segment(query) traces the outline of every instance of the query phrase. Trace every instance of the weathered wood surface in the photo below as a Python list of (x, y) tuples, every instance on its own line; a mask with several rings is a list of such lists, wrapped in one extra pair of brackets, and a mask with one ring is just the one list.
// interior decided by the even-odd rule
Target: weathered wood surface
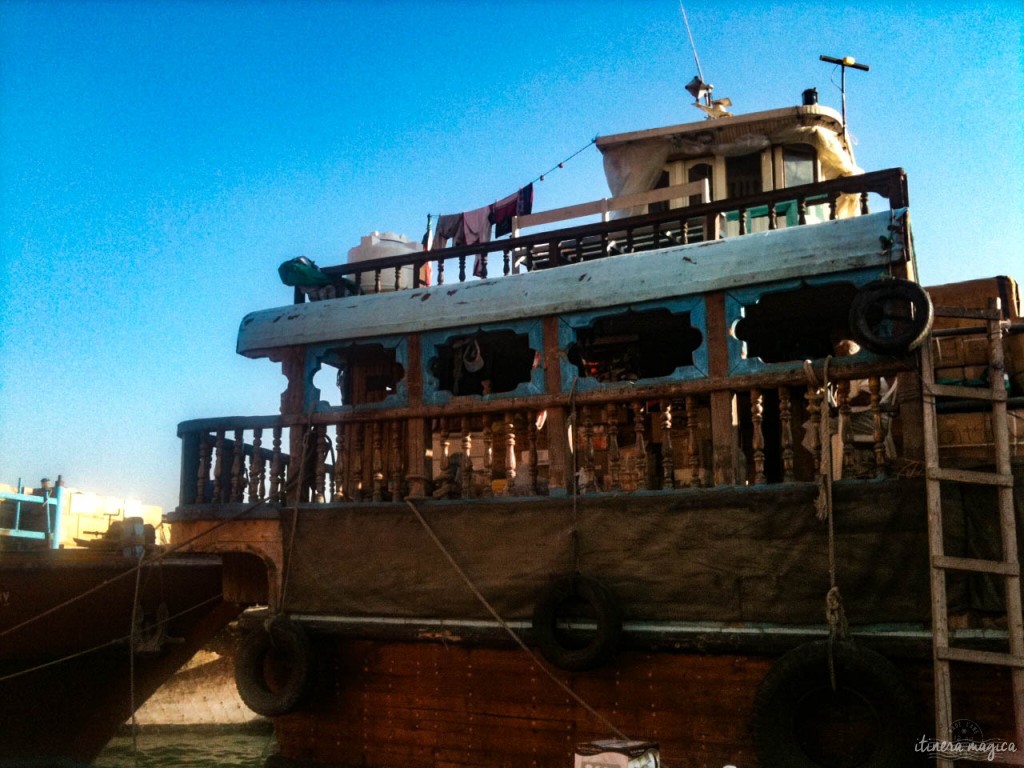
[(813, 274), (819, 275), (884, 265), (903, 257), (880, 247), (879, 238), (891, 236), (892, 213), (886, 212), (854, 218), (632, 254), (495, 279), (295, 305), (249, 313), (240, 324), (237, 352), (256, 357), (276, 348), (302, 344), (408, 334), (463, 325), (468, 317), (476, 325), (581, 311), (760, 284)]
[[(318, 639), (319, 684), (304, 710), (275, 720), (281, 755), (296, 760), (313, 760), (332, 765), (391, 765), (409, 768), (522, 768), (564, 768), (571, 765), (576, 744), (614, 736), (607, 726), (577, 704), (520, 650), (483, 649), (436, 643), (376, 643)], [(554, 673), (625, 736), (659, 742), (663, 763), (674, 768), (719, 768), (723, 765), (757, 766), (748, 728), (757, 687), (775, 659), (765, 656), (620, 653), (605, 668), (580, 674)], [(1005, 675), (966, 670), (958, 682), (964, 692), (962, 716), (978, 723), (987, 738), (1009, 738), (1009, 682)], [(930, 664), (926, 661), (896, 662), (920, 704), (922, 735), (933, 735), (926, 716), (931, 696)]]

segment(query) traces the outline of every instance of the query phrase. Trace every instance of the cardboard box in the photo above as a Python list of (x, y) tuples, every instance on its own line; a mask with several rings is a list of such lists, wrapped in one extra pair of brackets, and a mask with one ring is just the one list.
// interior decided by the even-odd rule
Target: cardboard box
[[(976, 413), (938, 414), (938, 433), (940, 457), (944, 460), (960, 460), (980, 463), (994, 461), (994, 446), (990, 411)], [(1010, 454), (1012, 458), (1024, 458), (1024, 411), (1008, 411)]]

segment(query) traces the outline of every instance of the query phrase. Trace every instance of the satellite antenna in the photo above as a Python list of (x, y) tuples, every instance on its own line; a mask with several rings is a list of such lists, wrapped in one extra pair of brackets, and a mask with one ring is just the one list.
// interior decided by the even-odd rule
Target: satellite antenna
[(711, 96), (714, 86), (705, 81), (696, 48), (683, 4), (680, 0), (680, 9), (693, 54), (698, 73), (684, 88), (693, 96), (695, 106), (705, 112), (709, 119), (732, 116), (726, 109), (732, 105), (731, 99), (727, 98), (712, 100)]
[(869, 66), (858, 62), (852, 57), (848, 56), (841, 59), (822, 55), (819, 56), (820, 60), (840, 66), (842, 71), (841, 78), (842, 108), (842, 122), (844, 139), (847, 139), (846, 96), (846, 69), (849, 68), (865, 71), (869, 71)]

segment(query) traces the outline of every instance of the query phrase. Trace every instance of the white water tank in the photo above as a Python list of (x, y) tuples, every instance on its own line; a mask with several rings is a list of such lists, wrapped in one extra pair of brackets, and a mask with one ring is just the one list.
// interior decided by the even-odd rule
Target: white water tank
[[(395, 233), (374, 231), (370, 234), (362, 237), (359, 245), (348, 250), (348, 263), (352, 265), (368, 260), (417, 253), (421, 253), (423, 249), (421, 243), (413, 241), (403, 235)], [(399, 289), (408, 289), (413, 287), (413, 266), (409, 265), (400, 269)], [(392, 268), (381, 272), (381, 292), (395, 290), (395, 272)], [(375, 272), (371, 270), (361, 275), (360, 287), (365, 294), (374, 292)]]

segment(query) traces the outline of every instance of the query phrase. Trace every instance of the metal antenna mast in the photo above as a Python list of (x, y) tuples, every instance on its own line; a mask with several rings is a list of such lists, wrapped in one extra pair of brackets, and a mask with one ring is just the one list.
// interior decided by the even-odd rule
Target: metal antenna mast
[(823, 55), (820, 55), (819, 60), (841, 66), (842, 71), (841, 78), (842, 106), (842, 119), (844, 139), (847, 139), (846, 96), (846, 69), (851, 68), (863, 71), (869, 71), (869, 66), (864, 64), (859, 63), (852, 57), (848, 56), (840, 59)]
[(682, 0), (680, 0), (680, 9), (693, 53), (700, 80), (704, 82), (704, 78), (702, 70), (691, 30)]

